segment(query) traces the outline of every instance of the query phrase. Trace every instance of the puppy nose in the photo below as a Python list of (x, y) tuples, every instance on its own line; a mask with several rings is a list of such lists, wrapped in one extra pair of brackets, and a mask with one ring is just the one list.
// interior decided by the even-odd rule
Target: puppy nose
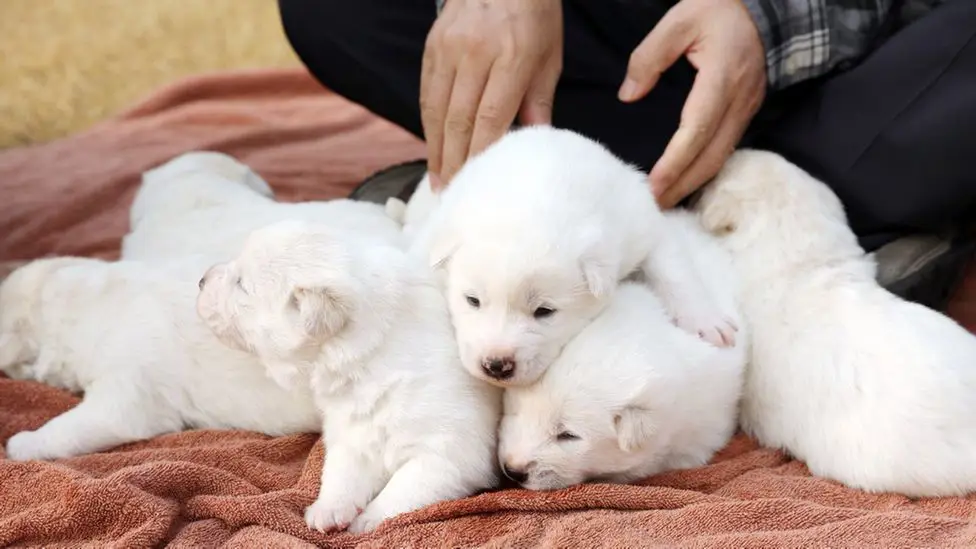
[(486, 375), (494, 379), (508, 379), (514, 375), (516, 364), (514, 358), (510, 357), (491, 357), (484, 360), (481, 366)]
[(199, 281), (198, 284), (199, 289), (202, 291), (207, 283), (209, 278), (211, 278), (212, 274), (217, 267), (216, 265), (208, 268)]
[(503, 463), (501, 467), (503, 475), (517, 484), (522, 485), (528, 480), (528, 474), (526, 470), (517, 469), (510, 465)]

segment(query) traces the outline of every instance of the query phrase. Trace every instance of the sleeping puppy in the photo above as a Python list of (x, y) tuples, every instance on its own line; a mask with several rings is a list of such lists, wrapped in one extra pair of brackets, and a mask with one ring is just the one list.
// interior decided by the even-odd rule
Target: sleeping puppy
[(255, 172), (229, 155), (210, 151), (192, 151), (180, 155), (169, 161), (143, 173), (141, 184), (130, 209), (130, 227), (136, 227), (150, 216), (173, 216), (189, 211), (218, 206), (247, 205), (274, 200), (274, 194), (270, 186)]
[(195, 315), (194, 305), (200, 261), (188, 261), (164, 271), (133, 262), (110, 262), (79, 258), (56, 258), (34, 261), (12, 273), (0, 286), (0, 369), (12, 378), (35, 380), (84, 395), (82, 403), (35, 430), (18, 433), (7, 442), (7, 457), (14, 460), (57, 459), (106, 450), (121, 444), (189, 428), (247, 429), (274, 435), (319, 431), (317, 415), (309, 389), (287, 392), (268, 379), (260, 363), (249, 355), (222, 345)]
[(472, 375), (506, 387), (532, 384), (558, 356), (560, 349), (608, 304), (619, 281), (642, 269), (673, 319), (685, 330), (719, 346), (732, 345), (736, 327), (708, 297), (687, 253), (669, 233), (650, 191), (645, 175), (617, 158), (599, 144), (569, 131), (537, 126), (513, 131), (465, 164), (448, 188), (440, 193), (441, 204), (417, 233), (411, 252), (442, 270), (463, 364)]
[(405, 251), (380, 239), (332, 229), (316, 224), (292, 221), (275, 224), (252, 233), (238, 258), (212, 268), (202, 282), (197, 312), (225, 343), (258, 356), (270, 374), (284, 386), (311, 386), (324, 417), (323, 430), (326, 453), (318, 499), (305, 510), (307, 525), (320, 531), (348, 529), (354, 532), (372, 531), (382, 520), (441, 501), (465, 497), (497, 483), (496, 434), (501, 402), (498, 390), (466, 374), (461, 368), (445, 302), (428, 269), (409, 260)]
[(238, 252), (249, 232), (271, 223), (287, 219), (303, 219), (322, 222), (372, 234), (399, 243), (402, 239), (400, 223), (390, 218), (380, 205), (344, 199), (295, 203), (277, 203), (267, 183), (245, 165), (224, 154), (209, 152), (190, 152), (182, 155), (144, 174), (130, 211), (130, 231), (122, 241), (122, 258), (162, 263), (192, 255), (204, 255), (214, 262), (228, 260)]
[[(622, 282), (606, 309), (565, 346), (561, 354), (535, 384), (505, 389), (498, 457), (504, 474), (527, 489), (541, 490), (558, 489), (586, 481), (631, 482), (667, 470), (702, 466), (729, 441), (736, 427), (738, 402), (746, 363), (748, 335), (741, 330), (733, 347), (717, 348), (673, 325), (658, 297), (645, 285), (635, 282)], [(693, 251), (695, 266), (705, 275), (704, 284), (726, 316), (743, 327), (736, 302), (737, 287), (728, 255), (716, 245), (689, 213), (667, 213), (668, 232)]]
[(881, 288), (875, 280), (875, 265), (864, 253), (848, 225), (842, 204), (828, 187), (776, 154), (758, 151), (737, 151), (695, 205), (705, 226), (716, 235), (731, 254), (743, 285), (742, 309), (753, 335), (751, 360), (743, 395), (742, 426), (765, 445), (784, 449), (807, 464), (812, 473), (872, 492), (894, 491), (910, 496), (958, 496), (976, 488), (976, 337), (942, 314), (903, 300)]

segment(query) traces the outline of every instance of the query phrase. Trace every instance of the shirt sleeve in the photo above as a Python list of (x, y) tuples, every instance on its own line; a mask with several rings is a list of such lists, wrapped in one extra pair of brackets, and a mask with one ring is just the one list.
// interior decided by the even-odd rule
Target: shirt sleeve
[(742, 0), (757, 26), (765, 49), (768, 83), (770, 88), (776, 90), (822, 75), (856, 61), (868, 52), (878, 33), (886, 22), (894, 0)]

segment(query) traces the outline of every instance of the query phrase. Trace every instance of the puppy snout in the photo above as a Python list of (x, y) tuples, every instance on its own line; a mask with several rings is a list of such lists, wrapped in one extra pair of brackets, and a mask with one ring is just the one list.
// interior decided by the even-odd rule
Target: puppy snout
[(215, 272), (219, 269), (219, 265), (214, 265), (208, 269), (200, 279), (198, 283), (198, 288), (202, 291), (207, 284), (209, 280), (215, 276)]
[(515, 372), (516, 363), (513, 357), (491, 357), (483, 360), (481, 366), (485, 374), (491, 378), (500, 380), (507, 379), (513, 376)]
[(520, 485), (522, 485), (526, 483), (528, 479), (528, 466), (521, 467), (508, 463), (502, 463), (501, 467), (503, 475), (512, 481)]

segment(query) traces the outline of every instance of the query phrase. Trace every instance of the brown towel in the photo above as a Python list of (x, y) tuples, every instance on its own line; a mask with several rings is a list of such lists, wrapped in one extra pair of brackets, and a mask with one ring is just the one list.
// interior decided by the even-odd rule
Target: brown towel
[[(773, 450), (761, 449), (741, 434), (707, 467), (656, 476), (637, 486), (587, 485), (551, 493), (505, 490), (438, 505), (399, 517), (368, 536), (321, 535), (305, 528), (301, 513), (315, 496), (324, 451), (314, 435), (273, 438), (246, 432), (195, 431), (163, 436), (104, 453), (52, 463), (0, 463), (0, 546), (149, 547), (170, 543), (178, 547), (471, 547), (942, 547), (976, 547), (976, 497), (912, 500), (896, 495), (870, 495), (810, 476), (803, 465)], [(115, 257), (139, 172), (189, 149), (212, 148), (233, 154), (263, 174), (283, 199), (331, 198), (345, 194), (359, 179), (392, 162), (423, 156), (423, 147), (415, 139), (321, 89), (300, 71), (263, 71), (216, 75), (188, 80), (165, 90), (124, 115), (77, 136), (42, 146), (0, 152), (0, 260), (26, 259), (51, 253)], [(76, 397), (37, 383), (0, 379), (0, 442), (22, 429), (33, 429), (79, 402)], [(976, 273), (953, 307), (975, 326)]]

